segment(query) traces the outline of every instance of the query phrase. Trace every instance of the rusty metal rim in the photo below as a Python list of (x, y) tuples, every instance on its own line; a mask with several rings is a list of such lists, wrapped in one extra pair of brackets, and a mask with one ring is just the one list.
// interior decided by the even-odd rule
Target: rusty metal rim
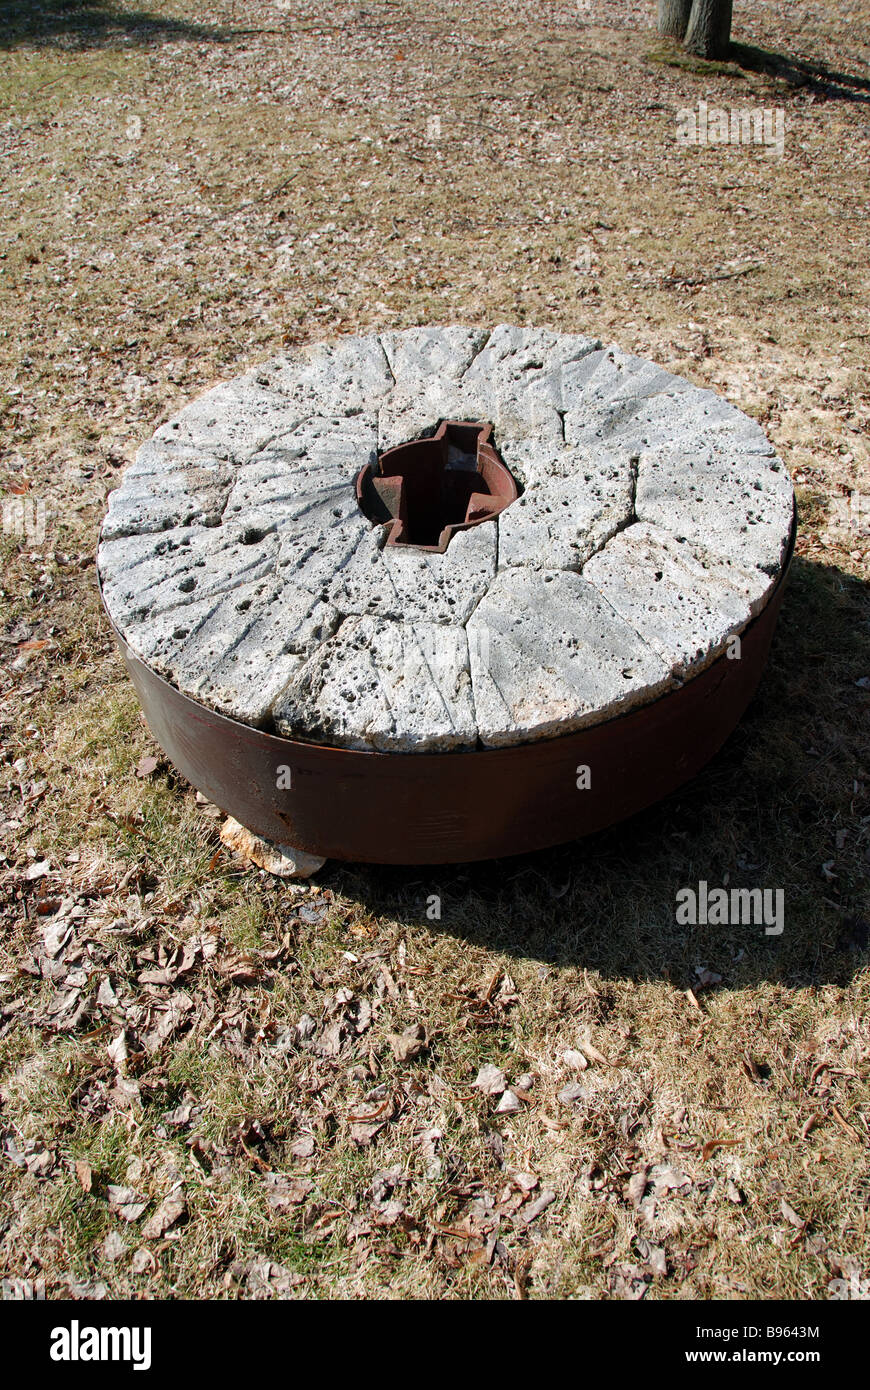
[[(794, 550), (796, 530), (794, 515), (786, 560), (766, 604), (741, 633), (741, 660), (729, 660), (725, 652), (703, 671), (657, 699), (611, 719), (556, 738), (504, 747), (457, 752), (395, 753), (348, 749), (284, 738), (221, 715), (183, 694), (134, 655), (103, 606), (155, 740), (190, 783), (218, 806), (264, 838), (328, 858), (386, 864), (427, 864), (471, 862), (539, 849), (573, 840), (625, 819), (657, 801), (696, 775), (725, 742), (754, 694), (764, 668)], [(581, 766), (590, 768), (591, 787), (580, 788), (577, 773)]]

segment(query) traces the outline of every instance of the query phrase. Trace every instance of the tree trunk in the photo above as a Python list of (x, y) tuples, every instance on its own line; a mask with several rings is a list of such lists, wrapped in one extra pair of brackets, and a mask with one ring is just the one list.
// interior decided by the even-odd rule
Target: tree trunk
[(685, 37), (685, 46), (688, 51), (707, 59), (720, 59), (726, 57), (729, 49), (732, 14), (732, 0), (693, 0), (690, 19)]
[(692, 0), (658, 0), (658, 11), (657, 28), (660, 35), (676, 38), (682, 40), (685, 36), (692, 7)]

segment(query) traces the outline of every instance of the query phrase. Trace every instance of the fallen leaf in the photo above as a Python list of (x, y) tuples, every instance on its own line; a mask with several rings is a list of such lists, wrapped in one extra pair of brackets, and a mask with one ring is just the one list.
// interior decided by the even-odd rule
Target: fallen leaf
[(499, 1095), (506, 1089), (507, 1083), (505, 1073), (493, 1064), (486, 1064), (479, 1069), (477, 1077), (473, 1083), (473, 1087), (479, 1090), (485, 1095)]
[(73, 925), (68, 921), (55, 919), (42, 928), (43, 943), (46, 956), (50, 959), (56, 959), (68, 944), (73, 934)]
[(302, 1135), (289, 1146), (289, 1151), (296, 1159), (304, 1159), (312, 1157), (316, 1149), (316, 1142), (312, 1135)]
[(72, 1281), (67, 1286), (70, 1298), (77, 1300), (96, 1301), (105, 1299), (108, 1295), (108, 1286), (102, 1281), (84, 1280), (86, 1281)]
[(836, 1121), (844, 1131), (861, 1144), (863, 1141), (857, 1130), (846, 1121), (836, 1106), (831, 1103), (831, 1111)]
[(387, 1097), (384, 1101), (378, 1103), (364, 1104), (355, 1108), (349, 1115), (349, 1129), (351, 1137), (356, 1144), (361, 1147), (371, 1143), (387, 1121), (393, 1118), (396, 1110), (391, 1098)]
[(526, 1225), (535, 1220), (548, 1207), (556, 1200), (556, 1192), (544, 1189), (534, 1201), (521, 1208), (516, 1219)]
[(567, 1106), (571, 1106), (584, 1099), (587, 1094), (587, 1088), (578, 1082), (567, 1084), (558, 1094), (558, 1098), (561, 1103)]
[(116, 1008), (119, 1004), (118, 998), (114, 990), (108, 977), (104, 977), (100, 984), (96, 999), (97, 1004), (102, 1007), (108, 1009)]
[(650, 1172), (650, 1180), (653, 1184), (657, 1193), (668, 1192), (691, 1186), (691, 1179), (679, 1170), (675, 1169), (672, 1165), (657, 1165)]
[(153, 755), (145, 755), (140, 760), (136, 767), (135, 772), (136, 778), (145, 779), (149, 777), (157, 770), (159, 763), (159, 758)]
[(128, 1222), (136, 1221), (142, 1214), (148, 1205), (148, 1200), (132, 1187), (120, 1185), (108, 1184), (106, 1191), (109, 1209)]
[(183, 1190), (177, 1187), (162, 1201), (156, 1210), (142, 1228), (142, 1238), (148, 1240), (159, 1239), (186, 1214), (187, 1208)]
[(244, 985), (250, 985), (256, 983), (260, 978), (262, 973), (260, 965), (252, 955), (241, 953), (225, 956), (217, 965), (218, 970), (235, 984)]
[(562, 1060), (566, 1066), (574, 1070), (581, 1071), (587, 1069), (589, 1064), (586, 1057), (582, 1051), (575, 1049), (565, 1049), (562, 1054)]
[(114, 1231), (110, 1231), (107, 1235), (103, 1243), (103, 1253), (105, 1258), (110, 1262), (114, 1262), (121, 1258), (127, 1252), (129, 1248), (118, 1233)]
[(311, 1179), (304, 1177), (294, 1177), (274, 1172), (268, 1172), (263, 1176), (267, 1194), (267, 1203), (272, 1209), (280, 1212), (301, 1204), (312, 1190), (314, 1185)]
[(25, 1160), (28, 1172), (37, 1177), (47, 1177), (56, 1164), (56, 1156), (54, 1152), (46, 1148), (37, 1147), (26, 1153)]
[(520, 1190), (527, 1193), (532, 1191), (539, 1185), (539, 1179), (537, 1175), (529, 1172), (517, 1172), (512, 1175), (512, 1180)]
[(734, 1138), (714, 1138), (705, 1142), (703, 1146), (701, 1156), (703, 1161), (707, 1162), (720, 1147), (737, 1147), (744, 1141)]
[(582, 1050), (590, 1061), (594, 1062), (600, 1065), (609, 1066), (609, 1061), (588, 1039), (584, 1039), (580, 1044)]
[(106, 1050), (110, 1059), (117, 1070), (121, 1070), (128, 1059), (128, 1052), (126, 1038), (126, 1032), (122, 1029), (116, 1038), (107, 1046)]
[(92, 1171), (90, 1166), (85, 1160), (76, 1160), (75, 1165), (75, 1172), (81, 1187), (85, 1193), (91, 1192), (93, 1181)]
[(640, 1205), (646, 1190), (648, 1169), (644, 1167), (631, 1175), (627, 1187), (627, 1194), (630, 1202), (636, 1208)]
[(422, 1025), (417, 1024), (409, 1027), (399, 1034), (388, 1034), (387, 1039), (395, 1060), (401, 1063), (414, 1059), (424, 1051), (427, 1045), (426, 1031)]
[(781, 1208), (782, 1214), (789, 1223), (799, 1230), (805, 1229), (807, 1222), (801, 1218), (783, 1197), (781, 1200)]
[(184, 991), (176, 991), (165, 1008), (158, 1014), (156, 1026), (144, 1036), (143, 1040), (148, 1053), (155, 1052), (186, 1019), (186, 1015), (193, 1009), (193, 1000)]

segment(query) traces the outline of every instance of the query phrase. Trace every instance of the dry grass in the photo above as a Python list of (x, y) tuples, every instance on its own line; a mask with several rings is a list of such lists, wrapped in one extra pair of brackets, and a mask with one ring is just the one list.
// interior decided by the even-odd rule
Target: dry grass
[[(842, 498), (868, 483), (867, 264), (869, 29), (855, 5), (760, 4), (739, 20), (743, 64), (683, 66), (654, 39), (650, 4), (453, 5), (294, 6), (154, 1), (147, 25), (127, 5), (2, 4), (3, 204), (0, 487), (49, 502), (45, 544), (3, 537), (0, 817), (4, 901), (0, 977), (0, 1252), (7, 1292), (123, 1296), (821, 1298), (841, 1271), (870, 1274), (867, 1227), (868, 1066), (866, 686), (870, 672), (865, 535), (843, 525)], [(448, 320), (535, 322), (600, 333), (721, 391), (762, 421), (793, 472), (802, 506), (798, 555), (768, 673), (747, 718), (705, 775), (662, 807), (584, 843), (496, 865), (416, 871), (328, 865), (314, 886), (298, 890), (241, 869), (218, 853), (217, 827), (166, 765), (145, 781), (134, 770), (152, 744), (99, 613), (91, 559), (108, 489), (156, 422), (193, 393), (286, 345), (348, 331)], [(675, 110), (698, 102), (786, 108), (785, 159), (750, 148), (683, 150), (674, 142)], [(785, 889), (785, 932), (676, 926), (674, 893), (699, 881)], [(501, 1115), (471, 1084), (486, 1061), (534, 1081), (518, 1114)], [(144, 1224), (180, 1182), (188, 1213), (159, 1236)], [(110, 1184), (131, 1186), (151, 1205), (130, 1222), (110, 1203)], [(389, 1038), (420, 1023), (424, 1050), (400, 1063)], [(75, 898), (70, 940), (52, 958), (50, 933)], [(561, 1054), (586, 1044), (592, 1061), (577, 1075)], [(182, 963), (183, 973), (166, 985), (140, 976)], [(429, 895), (441, 895), (442, 921), (426, 920)], [(558, 1094), (575, 1079), (584, 1089), (570, 1106)], [(127, 1061), (106, 1050), (125, 1032)]]

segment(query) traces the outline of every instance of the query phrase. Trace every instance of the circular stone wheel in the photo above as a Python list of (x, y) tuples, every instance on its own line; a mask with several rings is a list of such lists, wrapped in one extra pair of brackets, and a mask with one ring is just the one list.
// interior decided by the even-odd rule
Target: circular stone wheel
[[(764, 613), (790, 555), (795, 499), (788, 474), (758, 425), (726, 401), (643, 359), (587, 337), (501, 325), (489, 332), (458, 326), (381, 333), (290, 352), (204, 394), (155, 431), (111, 496), (97, 559), (105, 606), (131, 662), (207, 710), (295, 744), (412, 755), (511, 748), (563, 738), (668, 698), (706, 671)], [(496, 517), (453, 533), (444, 552), (386, 543), (390, 528), (362, 514), (355, 480), (389, 448), (434, 434), (443, 420), (491, 424), (491, 441), (521, 491)]]

